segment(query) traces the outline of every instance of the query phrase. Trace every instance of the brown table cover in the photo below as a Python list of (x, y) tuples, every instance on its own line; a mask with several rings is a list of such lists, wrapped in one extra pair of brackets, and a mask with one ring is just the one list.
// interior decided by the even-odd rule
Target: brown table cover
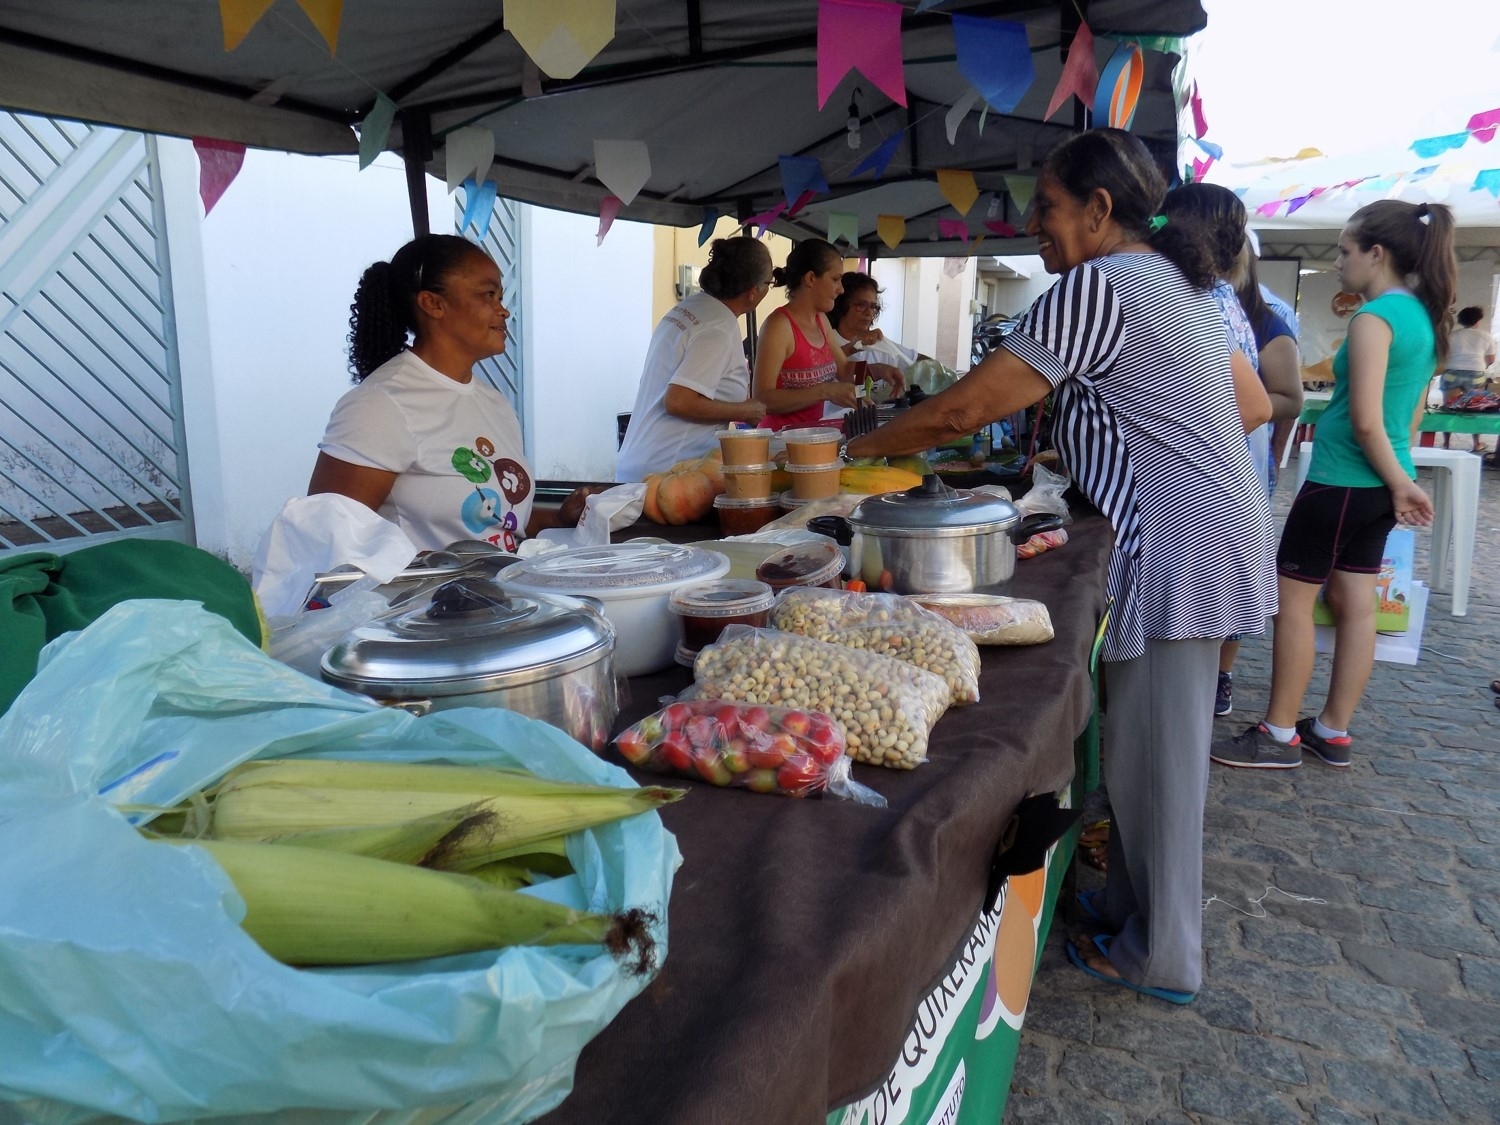
[[(1073, 774), (1073, 743), (1093, 707), (1087, 660), (1104, 601), (1104, 577), (1113, 537), (1106, 519), (1092, 513), (1075, 519), (1067, 546), (1018, 563), (1012, 594), (1046, 603), (1057, 635), (1046, 645), (1019, 647), (982, 646), (981, 701), (946, 713), (932, 731), (928, 763), (911, 772), (855, 765), (854, 778), (884, 794), (891, 807), (881, 810), (832, 799), (800, 800), (691, 783), (688, 797), (660, 812), (685, 857), (669, 903), (669, 952), (659, 976), (582, 1052), (571, 1096), (541, 1121), (548, 1125), (785, 1125), (822, 1123), (830, 1109), (869, 1093), (889, 1071), (922, 999), (975, 924), (1000, 833), (1024, 796), (1063, 790)], [(616, 729), (635, 721), (692, 681), (688, 668), (631, 679)], [(670, 529), (683, 541), (717, 537), (715, 528)]]

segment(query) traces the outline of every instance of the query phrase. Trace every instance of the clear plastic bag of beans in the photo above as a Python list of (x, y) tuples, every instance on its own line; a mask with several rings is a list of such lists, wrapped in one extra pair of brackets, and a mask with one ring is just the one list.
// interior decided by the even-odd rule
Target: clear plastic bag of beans
[(842, 730), (849, 756), (856, 761), (900, 769), (911, 769), (925, 760), (929, 732), (950, 703), (950, 690), (943, 678), (896, 658), (773, 629), (756, 629), (739, 625), (727, 627), (718, 642), (701, 650), (695, 662), (696, 693), (702, 697), (819, 711), (830, 716)]
[(977, 645), (960, 627), (899, 594), (865, 593), (796, 586), (783, 592), (772, 608), (769, 623), (773, 628), (896, 658), (943, 677), (949, 687), (953, 704), (974, 703), (979, 697), (980, 656)]

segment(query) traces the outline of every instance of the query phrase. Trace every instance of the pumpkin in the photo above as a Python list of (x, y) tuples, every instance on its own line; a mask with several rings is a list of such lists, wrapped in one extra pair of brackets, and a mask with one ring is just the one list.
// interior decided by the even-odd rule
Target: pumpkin
[(647, 490), (642, 513), (654, 522), (677, 526), (706, 519), (712, 514), (714, 498), (724, 491), (722, 468), (717, 457), (711, 456), (681, 461), (662, 472), (646, 476)]

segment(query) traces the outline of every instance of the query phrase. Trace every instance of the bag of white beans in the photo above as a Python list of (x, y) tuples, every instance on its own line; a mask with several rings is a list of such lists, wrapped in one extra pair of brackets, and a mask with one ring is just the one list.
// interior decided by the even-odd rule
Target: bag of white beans
[(730, 625), (716, 642), (699, 651), (693, 671), (698, 696), (813, 710), (828, 714), (843, 730), (847, 752), (855, 761), (907, 770), (925, 761), (930, 729), (950, 703), (949, 685), (939, 676), (892, 657), (777, 630)]
[(979, 698), (980, 655), (976, 644), (958, 626), (901, 595), (875, 592), (865, 593), (801, 586), (782, 591), (770, 612), (769, 624), (775, 628), (877, 654), (892, 656), (942, 677), (949, 685), (953, 704), (975, 703)]

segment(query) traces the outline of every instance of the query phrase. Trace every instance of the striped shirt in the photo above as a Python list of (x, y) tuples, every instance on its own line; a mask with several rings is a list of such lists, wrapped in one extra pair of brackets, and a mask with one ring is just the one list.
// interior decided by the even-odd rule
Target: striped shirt
[(1056, 388), (1054, 442), (1082, 492), (1111, 520), (1117, 535), (1107, 582), (1114, 605), (1102, 654), (1107, 661), (1129, 660), (1144, 655), (1146, 639), (1216, 638), (1261, 631), (1276, 607), (1275, 540), (1269, 501), (1256, 476), (1235, 402), (1224, 325), (1211, 295), (1190, 285), (1173, 263), (1156, 253), (1126, 253), (1096, 259), (1071, 269), (1031, 307), (1003, 344)]

